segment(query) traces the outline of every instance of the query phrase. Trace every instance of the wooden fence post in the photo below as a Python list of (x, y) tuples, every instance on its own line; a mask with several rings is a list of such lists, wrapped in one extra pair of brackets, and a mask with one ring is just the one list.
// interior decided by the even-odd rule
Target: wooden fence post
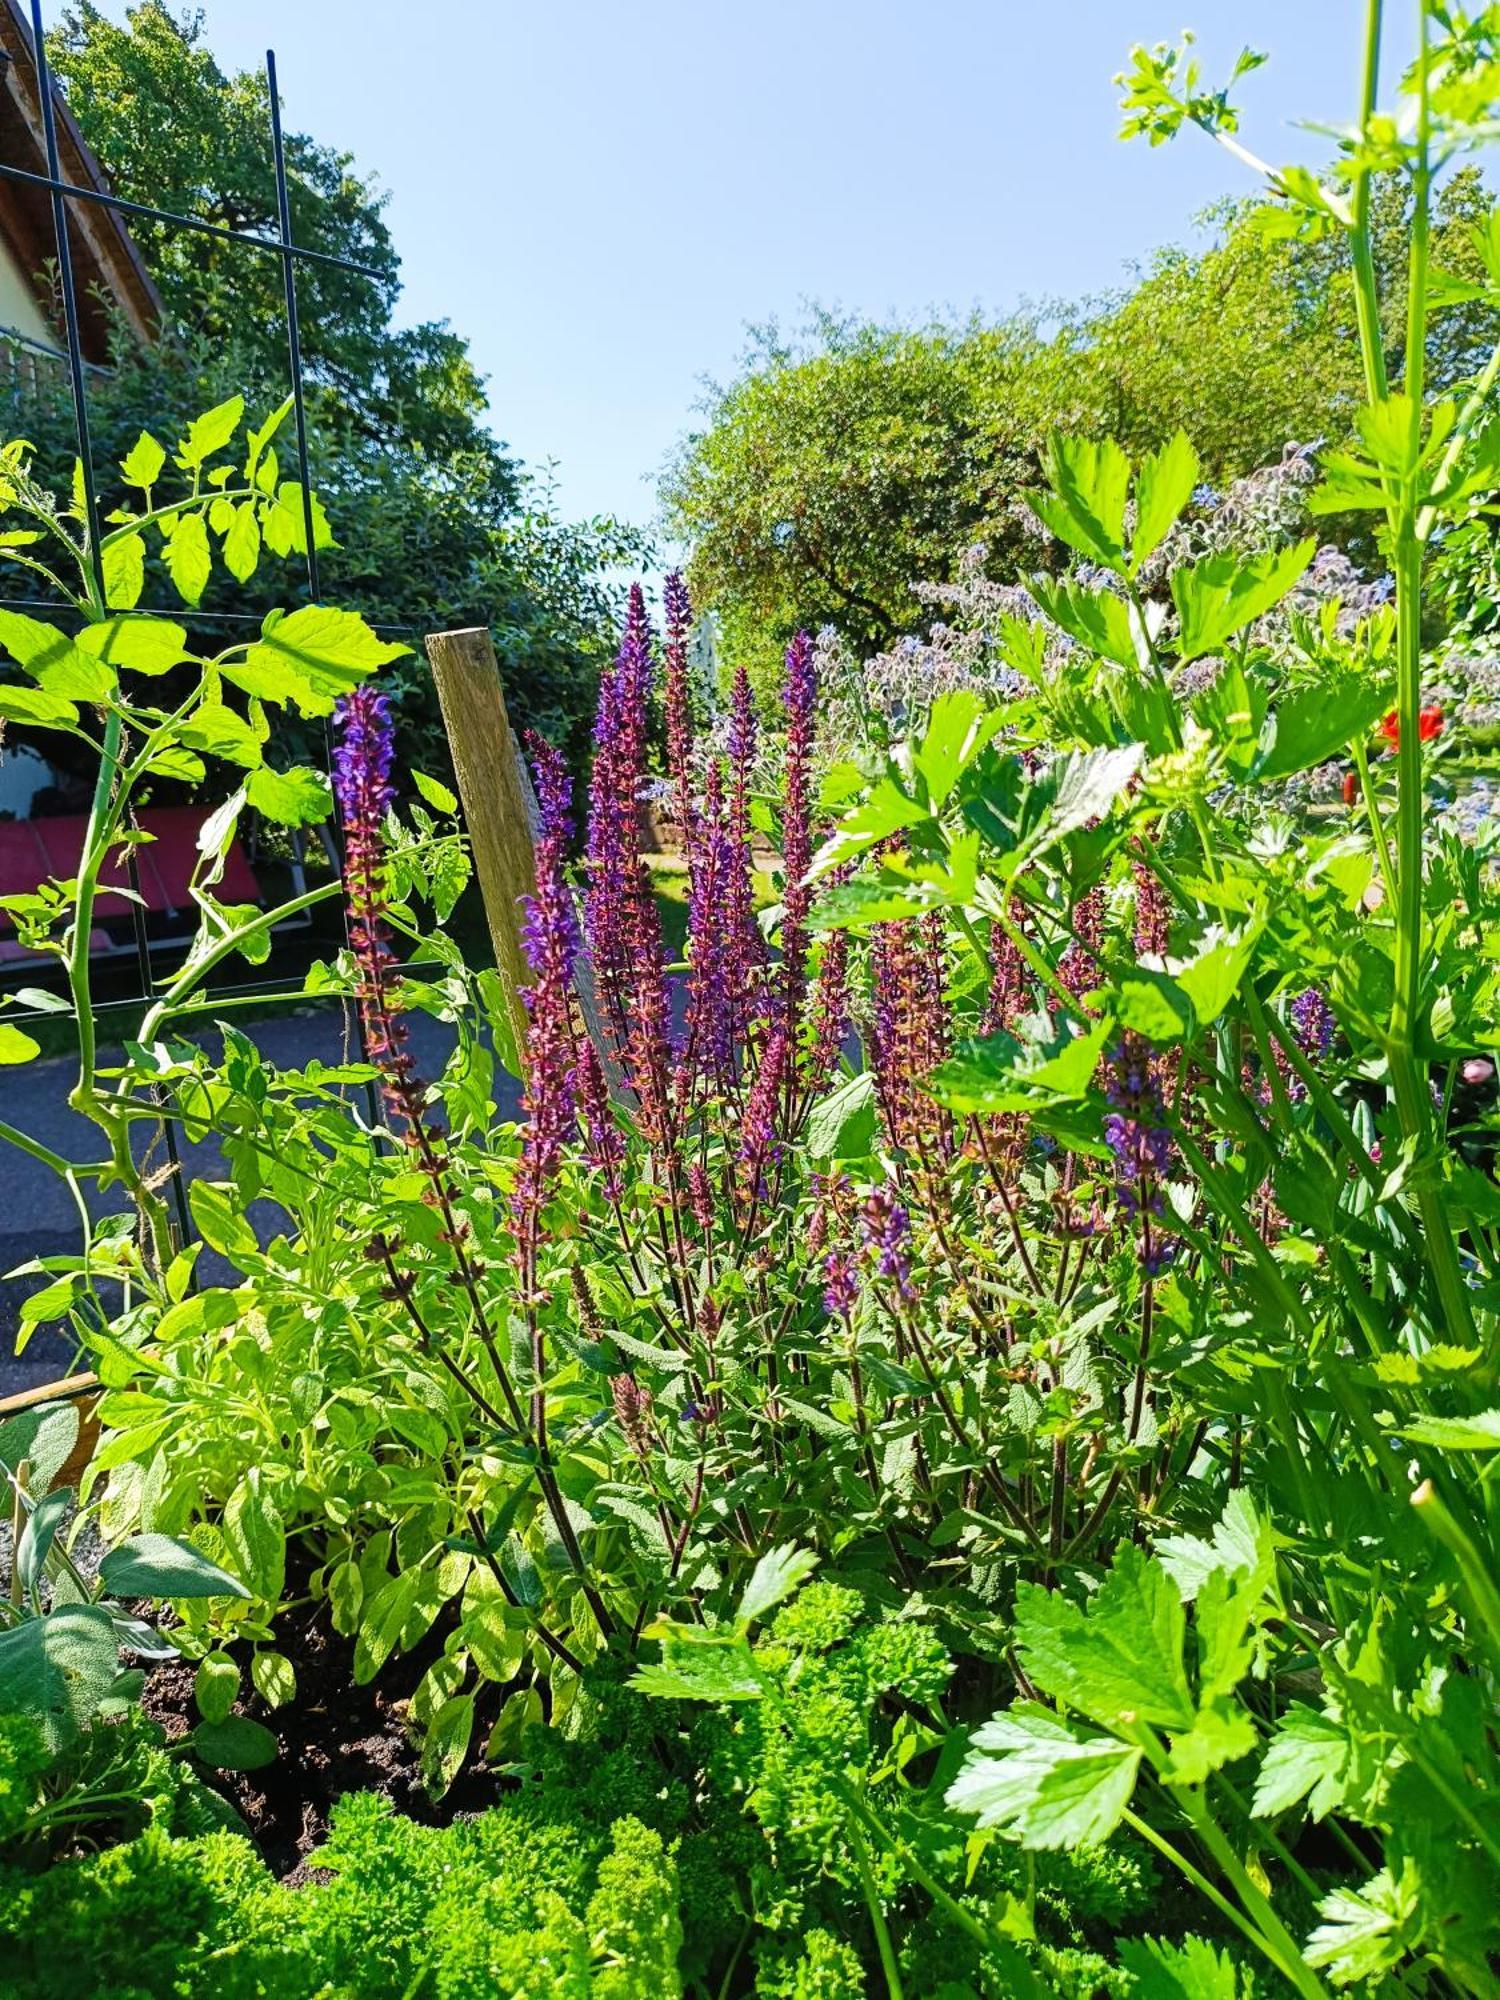
[(520, 899), (532, 893), (535, 885), (533, 823), (527, 794), (530, 788), (520, 750), (509, 722), (498, 665), (489, 630), (479, 627), (428, 635), (425, 642), (440, 702), (501, 985), (516, 1046), (518, 1064), (523, 1074), (528, 1022), (520, 993), (531, 977), (521, 941), (522, 913)]

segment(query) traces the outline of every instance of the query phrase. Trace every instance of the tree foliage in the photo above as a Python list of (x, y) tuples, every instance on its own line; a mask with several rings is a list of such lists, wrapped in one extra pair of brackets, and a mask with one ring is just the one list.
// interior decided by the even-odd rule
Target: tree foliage
[[(1217, 487), (1281, 456), (1286, 443), (1345, 436), (1363, 391), (1348, 254), (1341, 242), (1298, 243), (1272, 234), (1245, 209), (1219, 211), (1207, 249), (1163, 251), (1124, 293), (1000, 320), (891, 327), (819, 312), (801, 340), (755, 329), (740, 376), (711, 394), (703, 427), (685, 441), (663, 484), (671, 525), (693, 547), (692, 576), (699, 601), (715, 611), (734, 655), (772, 645), (801, 624), (833, 622), (855, 646), (883, 643), (923, 618), (913, 583), (949, 580), (966, 545), (988, 543), (991, 574), (1007, 580), (1043, 559), (1018, 497), (1038, 481), (1042, 443), (1055, 430), (1114, 435), (1132, 452), (1149, 452), (1183, 429), (1197, 448), (1205, 480)], [(1399, 264), (1407, 234), (1402, 194), (1392, 185), (1377, 194), (1371, 235), (1384, 286), (1386, 346), (1393, 379), (1401, 377), (1404, 300)], [(1465, 280), (1478, 270), (1470, 234), (1487, 201), (1476, 171), (1457, 173), (1441, 193), (1433, 230), (1433, 264)], [(1429, 381), (1439, 388), (1471, 372), (1495, 329), (1492, 307), (1462, 301), (1435, 320), (1429, 344)]]
[[(571, 526), (556, 518), (547, 481), (532, 478), (487, 428), (485, 388), (462, 337), (441, 321), (394, 325), (400, 266), (383, 214), (385, 197), (345, 153), (296, 131), (285, 133), (292, 225), (298, 243), (373, 268), (373, 279), (310, 263), (298, 267), (298, 294), (314, 475), (337, 544), (322, 556), (323, 594), (412, 633), (475, 622), (493, 627), (516, 720), (577, 742), (616, 605), (601, 572), (638, 551), (638, 537), (606, 520)], [(226, 74), (205, 42), (201, 15), (176, 16), (161, 0), (139, 0), (121, 25), (84, 0), (51, 36), (51, 55), (79, 122), (122, 196), (239, 230), (275, 233), (277, 217), (266, 80), (257, 73)], [(111, 375), (91, 380), (96, 466), (109, 505), (111, 468), (145, 427), (167, 430), (240, 391), (254, 409), (275, 406), (289, 387), (280, 259), (142, 219), (134, 232), (166, 302), (168, 322), (156, 347), (142, 352), (122, 337)], [(65, 482), (73, 451), (71, 408), (60, 380), (27, 399), (11, 423), (35, 441), (42, 479)], [(442, 756), (440, 726), (421, 656), (409, 662), (396, 687), (411, 758), (429, 767)], [(272, 603), (262, 587), (219, 579), (204, 597), (204, 610), (260, 613)], [(280, 443), (284, 476), (292, 472), (290, 430)]]

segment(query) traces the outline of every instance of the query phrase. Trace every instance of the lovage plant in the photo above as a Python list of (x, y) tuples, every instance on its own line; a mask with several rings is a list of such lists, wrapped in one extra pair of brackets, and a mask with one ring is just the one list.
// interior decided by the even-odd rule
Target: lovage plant
[[(1006, 617), (996, 635), (1019, 692), (990, 714), (967, 692), (945, 696), (841, 823), (813, 870), (824, 879), (860, 864), (827, 899), (822, 920), (872, 934), (903, 908), (973, 954), (969, 981), (1018, 997), (927, 1078), (936, 1103), (973, 1121), (1015, 1120), (1030, 1171), (1086, 1191), (1088, 1234), (1129, 1253), (1092, 1329), (1093, 1406), (1061, 1450), (1065, 1566), (1020, 1564), (1010, 1621), (1016, 1701), (979, 1732), (951, 1803), (1031, 1849), (1105, 1840), (1126, 1818), (1294, 1990), (1492, 1991), (1500, 1760), (1492, 1698), (1500, 1645), (1493, 1483), (1498, 1191), (1493, 1177), (1497, 900), (1489, 829), (1462, 838), (1440, 817), (1433, 762), (1456, 764), (1424, 617), (1423, 569), (1434, 540), (1494, 490), (1497, 353), (1455, 397), (1428, 398), (1423, 371), (1428, 319), (1444, 295), (1426, 256), (1433, 177), (1490, 131), (1500, 70), (1493, 17), (1427, 5), (1398, 115), (1377, 113), (1380, 9), (1372, 9), (1361, 116), (1328, 183), (1298, 168), (1272, 173), (1268, 226), (1346, 235), (1370, 395), (1352, 443), (1323, 452), (1314, 513), (1369, 509), (1393, 572), (1392, 604), (1269, 617), (1309, 571), (1314, 542), (1178, 562), (1167, 595), (1146, 586), (1151, 560), (1194, 493), (1198, 462), (1184, 437), (1134, 467), (1111, 441), (1054, 440), (1034, 512), (1080, 560), (1072, 578), (1032, 585), (1037, 615)], [(1139, 52), (1126, 86), (1130, 127), (1161, 140), (1191, 122), (1240, 147), (1227, 97), (1203, 90), (1186, 55)], [(1371, 176), (1402, 175), (1412, 209), (1402, 374), (1390, 379), (1368, 226)], [(1343, 809), (1308, 813), (1286, 781), (1336, 757), (1347, 771)], [(1089, 1578), (1089, 1538), (1125, 1542), (1105, 1576)], [(1127, 1298), (1139, 1338), (1122, 1343), (1110, 1323)], [(1490, 228), (1476, 243), (1500, 305)]]

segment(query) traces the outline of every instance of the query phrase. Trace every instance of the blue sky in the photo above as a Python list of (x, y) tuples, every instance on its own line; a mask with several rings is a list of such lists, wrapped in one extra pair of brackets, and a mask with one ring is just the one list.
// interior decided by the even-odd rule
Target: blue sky
[(1165, 150), (1117, 144), (1114, 76), (1132, 42), (1171, 39), (1191, 23), (1213, 81), (1247, 39), (1274, 57), (1241, 87), (1247, 143), (1275, 160), (1318, 151), (1290, 120), (1344, 120), (1353, 109), (1362, 0), (801, 0), (635, 0), (201, 0), (210, 42), (226, 66), (249, 67), (277, 48), (287, 124), (344, 147), (390, 191), (389, 221), (404, 261), (406, 317), (446, 317), (468, 337), (488, 383), (494, 429), (531, 463), (555, 459), (563, 509), (651, 521), (656, 472), (694, 416), (702, 379), (732, 373), (748, 321), (798, 323), (809, 298), (867, 315), (923, 316), (935, 309), (1000, 313), (1022, 300), (1088, 294), (1117, 284), (1159, 244), (1190, 239), (1193, 214), (1246, 182), (1223, 151), (1190, 134)]

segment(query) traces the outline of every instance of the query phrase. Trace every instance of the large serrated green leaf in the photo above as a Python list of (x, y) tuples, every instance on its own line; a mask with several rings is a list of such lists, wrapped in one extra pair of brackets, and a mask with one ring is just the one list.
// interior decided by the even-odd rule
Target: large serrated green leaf
[(1176, 649), (1184, 662), (1217, 652), (1236, 634), (1275, 606), (1309, 566), (1316, 549), (1315, 539), (1307, 538), (1292, 547), (1245, 558), (1230, 554), (1217, 554), (1173, 572), (1172, 589), (1181, 625)]
[(1186, 1731), (1194, 1725), (1195, 1705), (1182, 1658), (1187, 1621), (1179, 1591), (1164, 1569), (1135, 1548), (1125, 1548), (1088, 1604), (1080, 1607), (1061, 1592), (1025, 1582), (1018, 1587), (1015, 1618), (1017, 1648), (1033, 1686), (1110, 1729), (1138, 1721), (1151, 1726)]
[(975, 1815), (981, 1827), (995, 1827), (1027, 1848), (1038, 1849), (1101, 1845), (1115, 1831), (1134, 1791), (1142, 1753), (1138, 1746), (1076, 1732), (1044, 1708), (1021, 1702), (977, 1730), (970, 1753), (945, 1797), (952, 1809)]
[(764, 1617), (767, 1611), (797, 1591), (818, 1566), (819, 1558), (815, 1551), (799, 1548), (793, 1544), (784, 1544), (768, 1552), (760, 1558), (742, 1593), (735, 1615), (740, 1623), (747, 1624)]

